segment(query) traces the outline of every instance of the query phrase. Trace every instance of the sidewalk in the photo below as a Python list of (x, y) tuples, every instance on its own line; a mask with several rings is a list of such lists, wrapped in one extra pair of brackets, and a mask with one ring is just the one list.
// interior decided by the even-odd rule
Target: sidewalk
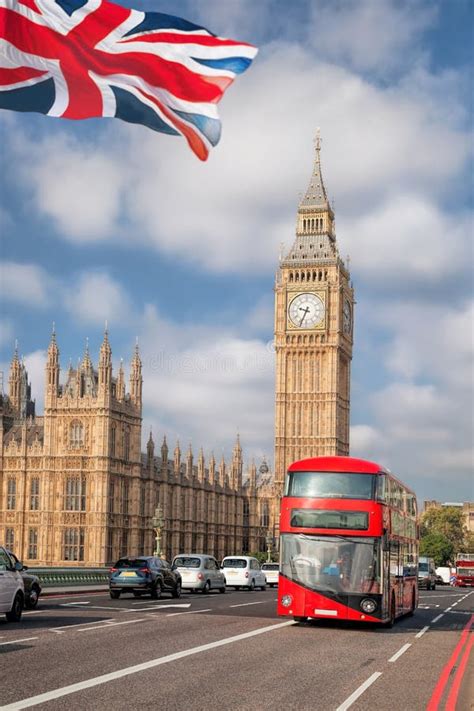
[(65, 595), (73, 595), (104, 592), (108, 592), (108, 584), (101, 585), (99, 584), (95, 585), (91, 585), (75, 586), (53, 586), (43, 587), (40, 598), (58, 595), (64, 596)]

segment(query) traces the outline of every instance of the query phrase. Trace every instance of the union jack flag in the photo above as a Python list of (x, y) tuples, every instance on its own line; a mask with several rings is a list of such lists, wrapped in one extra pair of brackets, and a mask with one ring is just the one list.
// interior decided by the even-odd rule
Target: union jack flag
[(237, 74), (244, 72), (258, 51), (248, 44), (218, 37), (204, 28), (180, 18), (160, 13), (131, 10), (105, 0), (0, 0), (0, 108), (39, 112), (50, 116), (74, 119), (97, 117), (115, 117), (133, 123), (143, 124), (159, 132), (184, 136), (200, 160), (206, 160), (210, 149), (219, 142), (221, 127), (216, 105)]

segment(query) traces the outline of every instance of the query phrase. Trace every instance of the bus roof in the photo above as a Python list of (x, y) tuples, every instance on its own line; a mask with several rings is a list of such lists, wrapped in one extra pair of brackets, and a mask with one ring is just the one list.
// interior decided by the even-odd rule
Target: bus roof
[(327, 456), (323, 457), (317, 457), (301, 460), (293, 463), (289, 466), (288, 471), (324, 471), (345, 472), (364, 473), (371, 474), (380, 472), (389, 473), (387, 469), (376, 463), (361, 459), (344, 456)]

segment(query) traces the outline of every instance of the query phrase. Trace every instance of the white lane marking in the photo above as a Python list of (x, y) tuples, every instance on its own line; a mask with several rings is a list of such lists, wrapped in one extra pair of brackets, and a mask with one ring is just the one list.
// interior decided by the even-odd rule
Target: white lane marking
[(193, 655), (197, 654), (236, 642), (251, 638), (258, 635), (295, 625), (294, 620), (272, 625), (196, 647), (195, 647), (129, 667), (63, 687), (21, 700), (12, 703), (2, 707), (2, 711), (16, 711), (63, 697), (81, 690), (101, 685), (120, 678), (156, 667)]
[(395, 662), (401, 656), (411, 647), (411, 643), (406, 643), (387, 661), (391, 662)]
[(445, 612), (449, 612), (453, 609), (452, 608), (451, 606), (447, 608), (443, 611)]
[(79, 632), (95, 631), (96, 629), (110, 628), (121, 625), (138, 623), (147, 619), (143, 618), (141, 619), (137, 619), (129, 620), (121, 622), (113, 622), (98, 626), (94, 627), (90, 627), (77, 630)]
[(430, 609), (430, 606), (422, 605), (417, 606), (420, 608), (418, 609)]
[(459, 604), (457, 603), (460, 601), (457, 601), (453, 603), (452, 606), (453, 607)]
[(424, 626), (415, 636), (415, 638), (420, 638), (429, 630), (429, 626)]
[(451, 594), (431, 595), (428, 596), (424, 595), (420, 595), (420, 599), (430, 599), (438, 597), (447, 597), (451, 598), (458, 597), (463, 594), (461, 593), (459, 594)]
[(190, 603), (186, 604), (167, 604), (156, 606), (146, 608), (134, 609), (127, 609), (123, 611), (128, 612), (134, 612), (132, 613), (147, 611), (156, 611), (157, 609), (174, 608), (187, 608), (192, 607)]
[(48, 629), (51, 631), (61, 631), (61, 630), (73, 628), (78, 627), (82, 627), (86, 625), (94, 625), (101, 624), (105, 622), (113, 622), (115, 618), (110, 618), (107, 620), (98, 620), (85, 623), (79, 623), (75, 624), (67, 625), (51, 628)]
[(436, 617), (431, 621), (431, 624), (435, 623), (441, 619), (444, 615), (444, 612)]
[(259, 601), (257, 602), (242, 603), (240, 604), (232, 605), (228, 606), (231, 608), (235, 608), (247, 606), (251, 605), (264, 604), (265, 601)]
[(47, 611), (45, 610), (34, 610), (32, 611), (27, 611), (23, 612), (23, 616), (27, 615), (42, 614), (43, 614)]
[(59, 605), (61, 606), (76, 606), (89, 605), (90, 603), (90, 601), (83, 601), (81, 602), (75, 602), (63, 603)]
[(371, 676), (352, 693), (335, 711), (345, 711), (364, 693), (366, 689), (370, 687), (382, 674), (381, 672), (374, 672)]
[(470, 615), (473, 614), (469, 611), (460, 610), (454, 611), (456, 610), (452, 610), (447, 614), (464, 615)]
[(0, 646), (2, 646), (20, 643), (30, 641), (36, 640), (39, 638), (37, 637), (28, 637), (30, 638), (26, 638), (18, 639), (0, 643)]
[[(191, 611), (174, 613), (169, 613), (166, 615), (167, 617), (174, 616), (203, 613), (212, 611), (212, 609), (208, 608), (210, 609), (203, 609)], [(158, 617), (157, 614), (156, 617)]]

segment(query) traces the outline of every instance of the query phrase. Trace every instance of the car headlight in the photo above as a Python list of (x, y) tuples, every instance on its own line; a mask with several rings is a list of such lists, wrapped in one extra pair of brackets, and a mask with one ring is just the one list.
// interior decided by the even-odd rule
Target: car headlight
[(293, 600), (292, 596), (288, 594), (282, 596), (281, 601), (282, 606), (287, 607), (288, 607), (292, 604)]
[(369, 598), (366, 598), (361, 601), (360, 606), (364, 613), (371, 614), (377, 609), (377, 604), (374, 600)]

